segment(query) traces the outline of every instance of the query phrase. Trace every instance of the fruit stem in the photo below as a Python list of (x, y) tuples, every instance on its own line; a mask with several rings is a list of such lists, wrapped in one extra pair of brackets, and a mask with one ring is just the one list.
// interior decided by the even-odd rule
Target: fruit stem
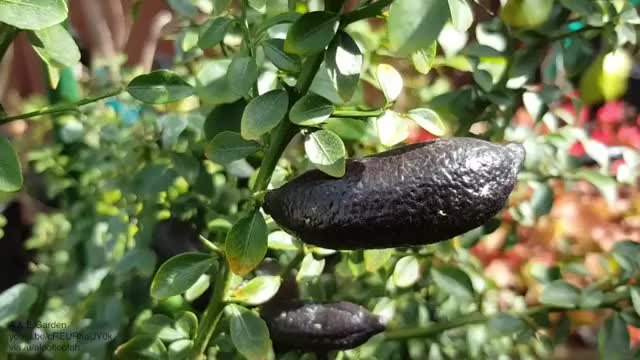
[(221, 317), (223, 309), (225, 305), (224, 298), (230, 279), (230, 273), (226, 261), (222, 259), (219, 263), (219, 267), (217, 275), (214, 281), (214, 286), (213, 293), (201, 320), (195, 340), (190, 359), (193, 360), (200, 360), (205, 358), (204, 354)]
[(93, 97), (86, 98), (77, 102), (69, 103), (65, 103), (49, 107), (46, 107), (36, 111), (17, 115), (0, 118), (0, 125), (2, 125), (18, 119), (24, 119), (36, 117), (44, 115), (54, 114), (75, 111), (78, 107), (104, 99), (115, 96), (123, 92), (125, 88), (117, 88), (104, 94)]
[[(426, 327), (420, 327), (390, 330), (385, 333), (385, 340), (404, 340), (414, 338), (426, 338), (435, 336), (452, 329), (456, 328), (486, 322), (497, 314), (485, 315), (481, 313), (474, 313), (445, 322)], [(523, 312), (504, 312), (506, 314), (520, 318), (527, 318), (535, 315), (554, 312), (565, 312), (568, 310), (577, 310), (581, 309), (580, 307), (569, 309), (561, 307), (546, 305), (530, 308)], [(623, 291), (609, 295), (598, 307), (586, 307), (583, 309), (591, 309), (598, 308), (602, 309), (614, 307), (618, 302), (629, 299), (629, 291)]]

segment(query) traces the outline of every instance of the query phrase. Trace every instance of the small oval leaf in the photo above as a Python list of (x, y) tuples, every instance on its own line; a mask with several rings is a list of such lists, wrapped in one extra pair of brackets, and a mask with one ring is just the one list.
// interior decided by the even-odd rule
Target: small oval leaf
[(437, 113), (431, 110), (423, 108), (420, 108), (409, 111), (408, 116), (418, 124), (422, 128), (435, 136), (440, 137), (445, 135), (447, 131), (446, 127), (440, 118)]
[(328, 130), (318, 130), (306, 136), (304, 145), (306, 153), (312, 163), (320, 170), (333, 177), (341, 177), (345, 174), (346, 154), (346, 149), (340, 137), (334, 133)]
[(286, 72), (297, 73), (300, 71), (301, 64), (301, 60), (299, 56), (293, 54), (289, 54), (284, 51), (284, 39), (270, 39), (262, 42), (262, 46), (266, 57), (269, 61), (279, 69)]
[(227, 235), (225, 247), (228, 261), (233, 272), (238, 275), (243, 276), (252, 271), (263, 259), (267, 250), (267, 239), (268, 235), (266, 223), (262, 215), (258, 210), (248, 216), (241, 219), (235, 223)]
[(230, 320), (229, 324), (231, 339), (237, 350), (241, 354), (249, 360), (262, 360), (267, 359), (272, 350), (272, 344), (269, 335), (269, 331), (265, 322), (257, 315), (253, 312), (243, 307), (232, 304), (226, 307), (225, 311), (228, 315)]
[(229, 66), (227, 74), (227, 80), (229, 84), (229, 87), (234, 94), (241, 96), (246, 95), (251, 89), (258, 79), (258, 67), (254, 58), (248, 57), (235, 57)]
[(203, 274), (209, 270), (214, 263), (214, 259), (210, 255), (202, 253), (185, 253), (172, 257), (160, 266), (151, 284), (151, 296), (162, 299), (181, 294), (190, 288)]
[(243, 138), (250, 140), (258, 139), (261, 136), (277, 126), (287, 113), (288, 109), (288, 96), (286, 91), (282, 90), (272, 90), (251, 100), (247, 105), (242, 116), (241, 125), (241, 133)]
[(238, 133), (227, 131), (223, 131), (215, 136), (213, 140), (206, 146), (206, 154), (208, 158), (217, 163), (222, 164), (226, 164), (245, 158), (261, 149), (261, 144), (251, 140), (246, 140)]
[(194, 88), (183, 80), (179, 75), (167, 70), (158, 70), (145, 75), (141, 75), (133, 79), (127, 87), (127, 91), (135, 98), (143, 102), (153, 104), (161, 104), (173, 102), (185, 98), (194, 94)]
[(284, 48), (286, 52), (303, 56), (313, 55), (322, 51), (327, 47), (335, 35), (338, 28), (338, 21), (339, 17), (335, 14), (328, 12), (320, 11), (316, 11), (305, 14), (294, 23), (289, 30), (284, 44)]
[(311, 126), (320, 124), (330, 117), (333, 110), (333, 105), (330, 101), (323, 97), (312, 93), (309, 93), (298, 100), (292, 107), (289, 114), (290, 120), (294, 123), (303, 126)]
[(402, 91), (403, 87), (403, 80), (401, 74), (392, 66), (388, 64), (379, 64), (376, 69), (376, 77), (381, 90), (382, 90), (387, 101), (388, 102), (392, 102), (396, 100), (400, 95)]
[(0, 192), (13, 192), (17, 191), (22, 187), (23, 181), (22, 171), (18, 157), (9, 140), (2, 136), (0, 136)]
[(325, 55), (325, 63), (330, 78), (335, 89), (343, 101), (349, 101), (357, 88), (359, 82), (363, 64), (363, 56), (357, 44), (350, 35), (343, 31), (339, 31), (330, 45)]

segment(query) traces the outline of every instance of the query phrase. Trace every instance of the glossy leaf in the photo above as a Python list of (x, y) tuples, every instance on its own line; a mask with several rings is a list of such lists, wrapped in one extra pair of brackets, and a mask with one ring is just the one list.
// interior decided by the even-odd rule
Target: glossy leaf
[(398, 114), (392, 111), (387, 111), (376, 120), (376, 126), (379, 138), (381, 143), (386, 146), (393, 146), (405, 140), (409, 134), (409, 129), (407, 121)]
[(262, 45), (266, 58), (278, 68), (283, 71), (293, 73), (299, 73), (301, 66), (301, 58), (297, 55), (289, 54), (284, 51), (284, 39), (268, 39), (270, 40), (263, 41), (261, 45)]
[(320, 170), (331, 176), (337, 177), (341, 177), (345, 174), (346, 154), (346, 148), (340, 137), (334, 133), (328, 130), (319, 130), (306, 135), (304, 145), (305, 151), (311, 162)]
[(428, 74), (433, 66), (435, 60), (437, 48), (437, 42), (433, 42), (430, 46), (418, 50), (411, 55), (411, 58), (415, 69), (420, 73), (425, 75)]
[(57, 67), (74, 67), (80, 60), (81, 55), (77, 45), (72, 37), (63, 25), (55, 25), (44, 29), (32, 31), (29, 35), (30, 42), (40, 57), (47, 63)]
[(363, 56), (357, 44), (349, 34), (340, 30), (328, 48), (325, 55), (325, 62), (329, 77), (336, 91), (345, 102), (351, 99), (358, 85), (363, 65)]
[(563, 280), (557, 280), (546, 285), (543, 290), (540, 300), (541, 303), (548, 305), (565, 308), (575, 308), (580, 300), (580, 293), (579, 289)]
[(279, 276), (259, 276), (249, 281), (249, 282), (235, 290), (233, 294), (233, 300), (251, 305), (260, 305), (271, 299), (277, 292), (280, 287), (281, 279)]
[(0, 0), (0, 21), (16, 27), (20, 29), (33, 30), (40, 30), (60, 23), (66, 19), (68, 14), (68, 10), (65, 0)]
[(241, 133), (243, 138), (250, 140), (257, 139), (277, 126), (284, 118), (288, 110), (288, 96), (286, 91), (282, 90), (272, 90), (251, 100), (246, 107), (243, 114), (241, 122)]
[(0, 327), (6, 327), (11, 322), (26, 314), (37, 299), (38, 291), (34, 286), (28, 284), (20, 283), (9, 288), (0, 293)]
[(301, 263), (300, 268), (297, 275), (298, 282), (307, 278), (314, 278), (318, 276), (323, 272), (325, 265), (325, 259), (317, 260), (315, 259), (312, 253), (308, 253), (303, 259)]
[(396, 0), (391, 4), (388, 23), (389, 25), (389, 37), (390, 43), (395, 51), (402, 55), (408, 55), (431, 45), (438, 37), (442, 29), (449, 18), (449, 7), (446, 1), (440, 0), (425, 0), (417, 2), (413, 0)]
[(232, 19), (225, 17), (218, 17), (209, 21), (206, 25), (202, 27), (203, 31), (199, 34), (198, 45), (201, 49), (206, 49), (211, 48), (219, 44), (223, 41), (226, 34), (233, 21)]
[(22, 187), (23, 181), (22, 171), (18, 157), (9, 140), (0, 135), (0, 192), (13, 192), (17, 191)]
[(201, 275), (208, 271), (214, 263), (214, 259), (209, 254), (199, 253), (184, 253), (171, 258), (161, 265), (156, 274), (151, 285), (151, 295), (157, 298), (165, 299), (175, 295), (179, 295), (188, 289), (199, 279)]
[(456, 267), (450, 266), (445, 266), (432, 270), (431, 272), (434, 282), (440, 287), (454, 297), (467, 301), (471, 301), (474, 296), (473, 286), (469, 277), (465, 272)]
[(451, 19), (454, 26), (458, 31), (463, 32), (467, 31), (471, 26), (473, 22), (473, 11), (469, 4), (467, 0), (448, 0), (449, 10), (450, 8)]
[(363, 256), (364, 256), (365, 266), (366, 270), (370, 272), (375, 272), (386, 264), (390, 259), (393, 254), (393, 249), (368, 249), (370, 250), (365, 250)]
[(438, 115), (438, 114), (431, 110), (423, 108), (410, 110), (407, 116), (413, 120), (422, 128), (435, 136), (439, 137), (444, 136), (447, 132), (447, 128)]
[(234, 224), (232, 228), (227, 235), (225, 248), (228, 262), (232, 271), (237, 275), (244, 276), (253, 270), (263, 259), (267, 250), (267, 238), (268, 234), (266, 224), (262, 215), (258, 210), (243, 218)]
[(626, 323), (618, 313), (614, 313), (610, 318), (608, 318), (600, 328), (598, 334), (598, 349), (602, 359), (618, 360), (629, 359), (630, 338)]
[(249, 360), (262, 360), (268, 358), (269, 353), (272, 351), (272, 347), (268, 329), (264, 321), (257, 315), (253, 312), (243, 307), (234, 304), (226, 306), (225, 311), (229, 317), (229, 326), (231, 339), (239, 353)]
[(284, 45), (284, 50), (289, 53), (304, 56), (312, 55), (321, 52), (329, 45), (337, 31), (339, 17), (335, 14), (328, 12), (320, 11), (316, 11), (305, 14), (294, 23), (289, 30)]
[(388, 102), (392, 102), (396, 100), (400, 95), (402, 91), (403, 87), (403, 80), (401, 75), (393, 66), (386, 64), (379, 64), (376, 69), (376, 77), (381, 90), (382, 90), (387, 101)]
[(145, 75), (141, 75), (133, 79), (127, 87), (127, 91), (135, 98), (145, 103), (160, 104), (174, 102), (194, 94), (194, 88), (183, 80), (179, 75), (167, 70), (158, 70)]
[(309, 93), (298, 100), (292, 107), (289, 114), (289, 119), (295, 124), (303, 126), (311, 126), (320, 124), (330, 117), (333, 111), (333, 105), (330, 101), (319, 95)]
[(236, 95), (243, 96), (249, 93), (249, 92), (258, 79), (258, 67), (254, 58), (248, 57), (235, 57), (229, 66), (227, 74), (227, 80), (229, 83), (229, 87)]
[(418, 261), (416, 257), (412, 256), (407, 256), (402, 258), (396, 263), (393, 274), (392, 278), (395, 285), (400, 288), (407, 288), (412, 286), (416, 283), (420, 276), (420, 269)]
[(251, 140), (246, 140), (238, 133), (225, 131), (216, 135), (212, 141), (208, 145), (206, 149), (207, 157), (213, 161), (220, 164), (226, 164), (245, 158), (261, 149), (261, 144)]

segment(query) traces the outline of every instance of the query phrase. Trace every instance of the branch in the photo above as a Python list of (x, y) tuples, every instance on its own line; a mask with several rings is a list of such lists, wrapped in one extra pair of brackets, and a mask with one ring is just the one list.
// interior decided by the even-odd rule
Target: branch
[(125, 88), (118, 88), (101, 95), (84, 99), (77, 102), (57, 105), (40, 109), (32, 112), (0, 118), (0, 125), (3, 125), (12, 121), (20, 119), (26, 119), (45, 115), (69, 112), (77, 110), (78, 107), (104, 99), (115, 96), (123, 92)]
[(361, 119), (365, 120), (374, 117), (378, 117), (384, 114), (385, 110), (379, 109), (381, 110), (362, 111), (358, 110), (341, 110), (337, 109), (332, 112), (332, 117), (347, 118)]
[[(432, 325), (433, 326), (399, 329), (387, 331), (385, 334), (385, 340), (404, 340), (414, 338), (426, 338), (438, 335), (445, 331), (470, 325), (486, 322), (498, 314), (486, 315), (479, 313), (472, 313), (463, 317)], [(505, 312), (505, 313), (519, 318), (532, 316), (545, 313), (570, 311), (584, 309), (595, 309), (593, 308), (564, 308), (545, 305), (530, 308), (523, 312)], [(629, 298), (629, 291), (625, 291), (617, 293), (613, 293), (598, 306), (596, 308), (602, 309), (611, 307), (619, 302)]]

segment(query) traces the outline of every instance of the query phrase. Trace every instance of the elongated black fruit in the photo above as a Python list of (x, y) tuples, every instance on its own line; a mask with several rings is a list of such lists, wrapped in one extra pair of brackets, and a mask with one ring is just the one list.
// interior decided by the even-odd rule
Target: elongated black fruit
[(278, 189), (268, 192), (265, 197), (264, 208), (282, 228), (310, 244), (333, 249), (360, 249), (383, 248), (429, 244), (449, 239), (482, 225), (501, 210), (515, 185), (518, 171), (525, 157), (523, 145), (514, 143), (502, 145), (471, 138), (442, 139), (405, 146), (367, 157), (348, 160), (344, 178), (333, 178), (317, 170), (308, 171)]
[(287, 350), (300, 349), (308, 352), (315, 351), (322, 352), (351, 349), (363, 344), (372, 336), (385, 330), (385, 326), (380, 322), (379, 318), (371, 313), (366, 309), (356, 304), (342, 301), (333, 303), (321, 304), (306, 304), (298, 302), (291, 302), (277, 310), (261, 311), (261, 315), (265, 321), (269, 329), (271, 340), (276, 348)]

